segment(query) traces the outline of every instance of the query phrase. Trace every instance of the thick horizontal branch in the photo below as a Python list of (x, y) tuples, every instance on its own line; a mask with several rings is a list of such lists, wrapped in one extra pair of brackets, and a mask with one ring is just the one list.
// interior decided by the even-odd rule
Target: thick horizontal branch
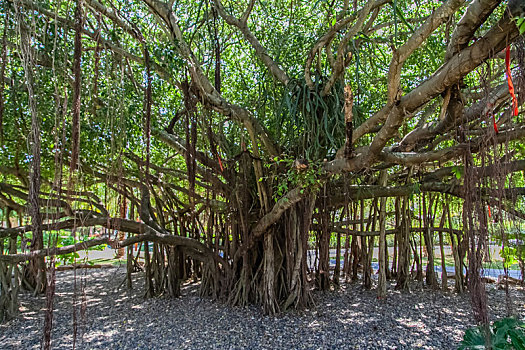
[[(474, 167), (473, 173), (478, 174), (479, 177), (488, 177), (503, 176), (513, 172), (525, 170), (525, 160), (512, 161), (512, 162), (496, 164), (483, 167)], [(440, 168), (430, 173), (423, 175), (424, 181), (431, 181), (440, 180), (447, 177), (452, 176), (456, 176), (457, 173), (462, 174), (464, 173), (464, 166), (453, 166), (451, 167), (446, 167)]]
[(96, 238), (88, 241), (82, 242), (75, 244), (57, 248), (44, 249), (35, 251), (29, 253), (13, 254), (0, 255), (0, 261), (11, 263), (18, 263), (33, 259), (37, 257), (43, 257), (60, 255), (67, 254), (78, 251), (85, 250), (97, 246), (110, 243), (110, 239), (107, 237), (102, 237), (100, 238)]
[(519, 34), (515, 22), (504, 15), (501, 20), (488, 31), (484, 36), (471, 45), (454, 55), (441, 66), (436, 72), (417, 87), (402, 97), (394, 109), (390, 103), (386, 105), (382, 109), (354, 130), (355, 141), (377, 125), (385, 122), (383, 127), (376, 136), (370, 147), (371, 151), (363, 165), (368, 165), (375, 160), (376, 152), (381, 151), (385, 145), (398, 130), (399, 126), (409, 116), (448, 88), (459, 82), (463, 77), (489, 58), (495, 55), (517, 38)]
[(466, 109), (460, 121), (454, 119), (451, 114), (446, 114), (445, 118), (432, 122), (423, 124), (422, 126), (416, 128), (404, 136), (400, 143), (392, 149), (396, 151), (401, 152), (413, 151), (416, 147), (420, 150), (437, 136), (442, 134), (461, 124), (486, 116), (492, 110), (498, 107), (508, 99), (509, 95), (507, 84), (503, 84), (492, 89), (488, 96), (481, 99)]
[[(487, 142), (489, 134), (483, 136), (467, 142), (439, 150), (420, 153), (414, 152), (392, 152), (384, 151), (378, 156), (379, 160), (390, 163), (409, 165), (418, 165), (424, 163), (437, 161), (444, 162), (461, 156), (468, 149), (473, 153), (478, 153), (482, 145)], [(518, 128), (502, 131), (495, 135), (494, 143), (504, 143), (509, 141), (521, 139), (525, 137), (525, 127), (520, 127)]]
[[(96, 226), (90, 223), (97, 223), (99, 226), (98, 222), (103, 218), (99, 218), (91, 216), (87, 217), (78, 216), (75, 218), (70, 218), (62, 221), (58, 221), (53, 223), (47, 223), (42, 225), (42, 229), (45, 231), (53, 231), (65, 229), (71, 229), (79, 227)], [(32, 225), (28, 225), (24, 226), (20, 226), (11, 228), (0, 228), (0, 238), (11, 237), (15, 237), (24, 233), (32, 231)], [(117, 220), (122, 220), (120, 219), (114, 219)]]
[[(458, 183), (426, 182), (420, 184), (418, 183), (400, 186), (396, 186), (360, 185), (345, 186), (345, 190), (341, 192), (341, 188), (331, 188), (328, 198), (328, 205), (331, 207), (339, 206), (351, 200), (358, 200), (382, 197), (404, 197), (424, 192), (433, 192), (452, 195), (459, 198), (464, 198), (464, 187)], [(476, 194), (481, 197), (494, 198), (502, 196), (507, 199), (515, 198), (517, 196), (525, 195), (525, 187), (517, 187), (513, 188), (506, 188), (502, 190), (483, 188), (476, 190)]]
[[(81, 227), (101, 226), (110, 229), (136, 234), (136, 235), (120, 242), (112, 241), (108, 237), (91, 240), (64, 247), (45, 249), (24, 254), (6, 255), (0, 255), (0, 261), (19, 262), (28, 260), (35, 257), (65, 254), (76, 251), (103, 244), (111, 244), (117, 247), (125, 247), (143, 241), (149, 241), (161, 243), (169, 245), (180, 246), (196, 251), (201, 256), (205, 256), (209, 259), (213, 259), (216, 262), (222, 264), (225, 268), (229, 268), (227, 262), (205, 245), (196, 239), (175, 235), (160, 233), (144, 223), (134, 221), (125, 219), (105, 217), (92, 217), (81, 220), (77, 218), (67, 220), (53, 224), (44, 225), (43, 230), (71, 229)], [(9, 229), (0, 229), (0, 237), (6, 237), (5, 233), (12, 234), (14, 229), (18, 233), (32, 231), (32, 225)]]

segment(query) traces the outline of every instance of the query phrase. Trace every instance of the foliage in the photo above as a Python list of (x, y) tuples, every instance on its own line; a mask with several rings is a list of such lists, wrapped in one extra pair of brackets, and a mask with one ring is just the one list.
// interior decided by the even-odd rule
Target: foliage
[(500, 232), (505, 232), (505, 240), (499, 235), (496, 236), (495, 242), (502, 247), (499, 253), (500, 257), (504, 259), (504, 267), (508, 269), (519, 262), (523, 262), (525, 258), (525, 246), (524, 235), (521, 229), (514, 227), (508, 227), (504, 223), (500, 223), (496, 226), (500, 229)]
[[(492, 326), (486, 327), (480, 326), (468, 329), (465, 333), (464, 338), (459, 347), (458, 350), (491, 349), (498, 350), (496, 349), (521, 350), (525, 349), (525, 322), (513, 317), (511, 317), (493, 322)], [(487, 345), (487, 337), (486, 330), (489, 330), (489, 341)]]
[[(70, 231), (61, 230), (55, 233), (53, 232), (44, 232), (44, 241), (47, 246), (54, 247), (58, 248), (74, 244), (80, 241), (84, 241), (90, 238), (86, 235), (82, 234), (75, 238)], [(61, 254), (56, 256), (57, 260), (55, 263), (56, 266), (65, 265), (70, 265), (76, 263), (80, 257), (77, 251), (65, 254)], [(105, 249), (107, 245), (101, 245), (88, 248), (84, 251), (101, 251)], [(94, 264), (88, 260), (85, 263)]]
[[(277, 165), (281, 164), (288, 170), (283, 174), (279, 174), (276, 183), (276, 187), (274, 193), (274, 199), (276, 200), (288, 192), (289, 189), (299, 186), (301, 187), (301, 193), (308, 189), (313, 190), (317, 189), (321, 186), (323, 175), (321, 162), (309, 162), (306, 160), (301, 160), (290, 158), (286, 158), (280, 159), (275, 156), (274, 161)], [(297, 166), (297, 162), (305, 162), (301, 163), (302, 169)], [(271, 168), (273, 164), (270, 163), (265, 166)]]
[(521, 35), (525, 33), (525, 18), (516, 18), (516, 23), (519, 29)]
[(322, 82), (323, 78), (319, 74), (316, 78), (314, 90), (309, 89), (304, 80), (293, 80), (287, 85), (287, 90), (283, 96), (282, 104), (278, 114), (277, 127), (284, 132), (282, 143), (293, 154), (311, 159), (319, 159), (328, 155), (333, 157), (336, 151), (342, 146), (344, 139), (344, 123), (342, 93), (343, 87), (340, 83), (335, 85), (329, 95), (321, 97)]

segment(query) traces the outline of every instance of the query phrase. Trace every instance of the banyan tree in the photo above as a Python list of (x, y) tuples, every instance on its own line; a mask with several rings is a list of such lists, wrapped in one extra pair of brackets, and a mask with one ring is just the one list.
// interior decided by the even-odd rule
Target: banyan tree
[[(146, 296), (180, 295), (180, 282), (190, 278), (200, 281), (200, 294), (234, 305), (258, 304), (269, 314), (310, 305), (313, 289), (327, 290), (347, 280), (376, 288), (379, 298), (387, 297), (388, 278), (402, 291), (414, 284), (447, 289), (447, 274), (435, 272), (436, 252), (449, 246), (453, 254), (455, 291), (471, 293), (474, 313), (478, 322), (488, 322), (482, 266), (493, 240), (522, 262), (520, 230), (524, 216), (525, 124), (522, 109), (524, 83), (523, 1), (466, 0), (244, 1), (208, 0), (1, 0), (0, 51), (0, 319), (12, 318), (18, 310), (17, 297), (21, 289), (46, 294), (52, 311), (56, 261), (62, 256), (105, 244), (127, 257), (128, 275), (142, 269)], [(374, 282), (373, 251), (378, 246), (378, 279)]]

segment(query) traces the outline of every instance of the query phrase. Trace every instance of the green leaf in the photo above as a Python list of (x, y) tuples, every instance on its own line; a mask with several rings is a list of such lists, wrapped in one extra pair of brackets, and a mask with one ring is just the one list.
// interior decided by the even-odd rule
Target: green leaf
[(462, 177), (464, 172), (464, 168), (460, 166), (453, 166), (451, 169), (451, 171), (455, 176), (458, 180)]
[[(489, 345), (491, 349), (510, 349), (525, 350), (525, 339), (524, 322), (512, 317), (499, 320), (494, 322), (490, 334), (490, 343)], [(484, 328), (479, 326), (467, 330), (461, 343), (458, 349), (485, 349), (486, 340), (485, 337), (486, 336)]]
[(521, 35), (525, 33), (525, 18), (517, 18), (516, 21), (517, 26), (519, 30), (520, 34)]
[(518, 329), (516, 330), (510, 330), (508, 333), (511, 342), (513, 347), (517, 350), (525, 350), (525, 332), (522, 330)]
[(466, 331), (463, 339), (458, 350), (477, 349), (485, 349), (485, 339), (484, 335), (479, 327), (475, 327), (467, 330)]

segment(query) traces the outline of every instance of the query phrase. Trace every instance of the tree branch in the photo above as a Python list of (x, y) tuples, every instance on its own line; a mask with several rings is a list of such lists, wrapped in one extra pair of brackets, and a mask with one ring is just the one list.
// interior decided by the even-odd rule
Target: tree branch
[(257, 56), (268, 69), (272, 75), (276, 79), (286, 86), (290, 80), (284, 70), (280, 68), (276, 62), (271, 58), (266, 48), (262, 46), (262, 45), (249, 29), (247, 25), (247, 20), (253, 6), (253, 1), (251, 1), (246, 12), (244, 14), (240, 20), (228, 14), (224, 8), (220, 0), (214, 0), (215, 7), (220, 16), (230, 25), (237, 27), (241, 32), (245, 38), (251, 45)]
[[(45, 225), (44, 230), (48, 230), (71, 229), (81, 227), (101, 226), (111, 229), (138, 234), (120, 242), (113, 241), (108, 237), (99, 238), (63, 247), (44, 249), (23, 254), (16, 254), (0, 255), (0, 261), (6, 261), (12, 263), (16, 263), (28, 260), (37, 257), (50, 256), (69, 253), (89, 248), (97, 245), (108, 244), (114, 245), (115, 248), (128, 246), (143, 241), (150, 241), (169, 245), (180, 246), (193, 250), (199, 253), (196, 257), (205, 256), (209, 263), (212, 260), (222, 265), (224, 268), (229, 269), (229, 265), (225, 260), (202, 243), (195, 239), (181, 236), (161, 233), (149, 226), (143, 223), (125, 219), (105, 217), (91, 217), (84, 220), (72, 219), (57, 223)], [(32, 225), (22, 227), (18, 227), (13, 229), (0, 229), (0, 237), (6, 237), (12, 235), (12, 230), (19, 232), (27, 232), (32, 230)], [(11, 232), (6, 235), (5, 232)]]

